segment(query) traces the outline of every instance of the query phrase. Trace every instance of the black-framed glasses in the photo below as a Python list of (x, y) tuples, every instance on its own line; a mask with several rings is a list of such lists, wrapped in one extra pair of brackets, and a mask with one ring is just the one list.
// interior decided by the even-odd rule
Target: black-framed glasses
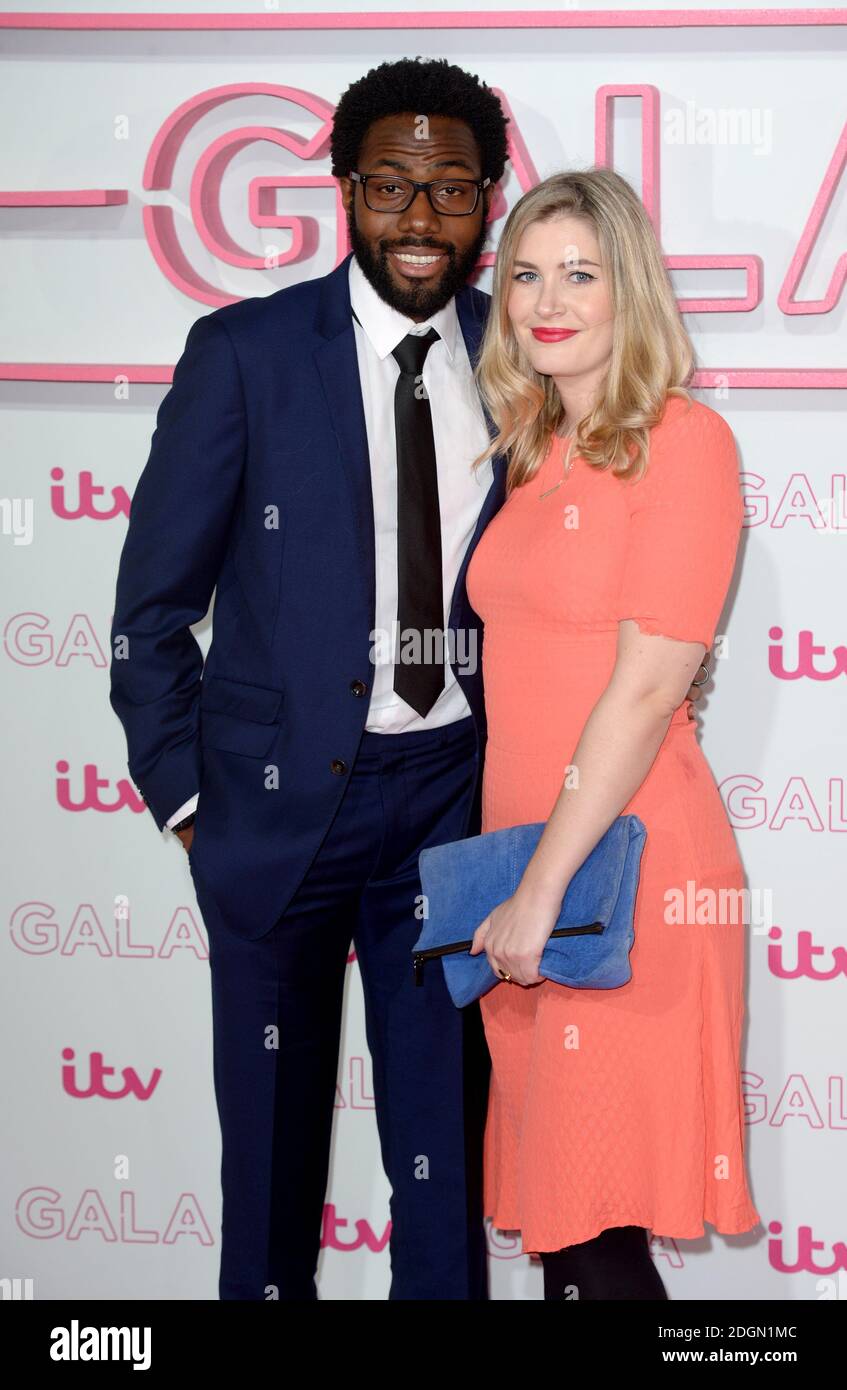
[(421, 182), (388, 174), (363, 174), (351, 171), (349, 177), (362, 185), (366, 206), (374, 212), (397, 213), (405, 211), (413, 202), (419, 191), (425, 190), (433, 210), (440, 215), (465, 216), (476, 211), (481, 191), (490, 184), (490, 178), (476, 180), (447, 178), (426, 182)]

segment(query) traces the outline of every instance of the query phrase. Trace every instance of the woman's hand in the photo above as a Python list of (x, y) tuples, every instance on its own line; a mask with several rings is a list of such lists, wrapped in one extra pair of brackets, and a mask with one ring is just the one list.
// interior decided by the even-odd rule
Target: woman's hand
[(470, 954), (475, 955), (484, 950), (492, 968), (499, 976), (509, 975), (512, 982), (527, 986), (540, 983), (543, 977), (537, 972), (540, 958), (554, 928), (561, 908), (561, 896), (556, 902), (526, 890), (522, 884), (513, 896), (498, 905), (476, 929)]

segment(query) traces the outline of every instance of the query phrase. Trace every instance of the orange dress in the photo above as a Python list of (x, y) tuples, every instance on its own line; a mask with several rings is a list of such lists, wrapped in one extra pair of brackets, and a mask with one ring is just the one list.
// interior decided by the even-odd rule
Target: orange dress
[[(739, 1052), (744, 1010), (744, 911), (728, 912), (719, 890), (744, 888), (743, 870), (721, 797), (683, 700), (645, 780), (622, 812), (638, 814), (648, 831), (641, 863), (629, 984), (614, 990), (579, 990), (546, 981), (530, 989), (503, 982), (480, 1001), (493, 1068), (485, 1142), (485, 1211), (497, 1228), (520, 1231), (525, 1252), (550, 1251), (591, 1239), (607, 1227), (638, 1224), (667, 1237), (692, 1238), (704, 1234), (704, 1220), (725, 1234), (747, 1231), (760, 1220), (747, 1185)], [(669, 396), (662, 418), (651, 434), (648, 472), (634, 484), (589, 466), (578, 455), (564, 476), (565, 440), (553, 439), (541, 468), (529, 482), (513, 491), (485, 531), (472, 557), (467, 578), (469, 599), (484, 623), (482, 658), (489, 735), (484, 764), (482, 831), (549, 819), (585, 723), (614, 668), (619, 620), (633, 618), (645, 632), (711, 646), (733, 570), (743, 513), (733, 432), (720, 415), (703, 404)], [(712, 888), (693, 920), (683, 905), (688, 894)], [(668, 916), (668, 890), (682, 892), (681, 920)]]

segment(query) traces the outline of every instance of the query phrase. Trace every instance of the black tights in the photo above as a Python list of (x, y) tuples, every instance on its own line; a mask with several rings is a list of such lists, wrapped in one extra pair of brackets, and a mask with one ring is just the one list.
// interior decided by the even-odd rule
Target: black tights
[(541, 1252), (544, 1275), (544, 1300), (663, 1300), (669, 1297), (650, 1253), (646, 1228), (635, 1225), (607, 1228), (593, 1239), (553, 1252)]

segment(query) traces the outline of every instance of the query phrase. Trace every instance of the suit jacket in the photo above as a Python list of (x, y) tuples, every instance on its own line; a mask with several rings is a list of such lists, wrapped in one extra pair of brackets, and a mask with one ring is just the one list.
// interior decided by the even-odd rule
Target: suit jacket
[[(369, 457), (348, 285), (348, 257), (329, 275), (218, 309), (194, 322), (157, 417), (150, 452), (134, 496), (118, 573), (112, 630), (111, 703), (127, 734), (129, 772), (160, 829), (177, 808), (200, 791), (190, 862), (197, 883), (210, 893), (227, 924), (248, 938), (262, 936), (285, 909), (313, 860), (343, 794), (365, 724), (372, 676), (371, 633), (375, 623), (375, 553)], [(477, 669), (464, 670), (460, 646), (453, 667), (472, 711), (478, 743), (477, 782), (469, 826), (477, 815), (486, 732), (481, 670), (482, 625), (466, 599), (465, 574), (474, 546), (505, 498), (505, 458), (493, 459), (493, 478), (452, 594), (449, 626), (476, 641)], [(476, 360), (490, 300), (470, 285), (456, 296), (458, 317), (471, 362)], [(214, 591), (213, 635), (206, 662), (189, 627), (206, 615)]]

